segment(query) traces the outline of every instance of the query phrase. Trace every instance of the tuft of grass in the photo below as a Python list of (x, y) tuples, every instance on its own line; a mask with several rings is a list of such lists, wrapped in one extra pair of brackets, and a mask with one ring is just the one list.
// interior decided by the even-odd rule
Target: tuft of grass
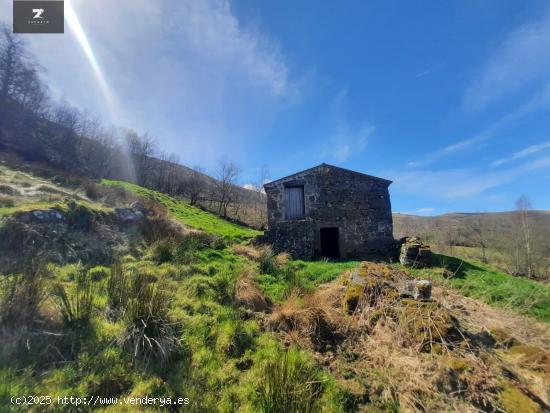
[(131, 289), (131, 294), (128, 300), (124, 314), (124, 330), (119, 340), (119, 344), (129, 352), (134, 359), (142, 362), (147, 366), (151, 361), (165, 362), (179, 350), (181, 342), (176, 324), (169, 314), (169, 306), (170, 300), (168, 295), (163, 287), (153, 283), (148, 283), (143, 276), (136, 276), (133, 281)]
[(42, 269), (28, 271), (29, 274), (5, 276), (0, 281), (0, 326), (20, 327), (24, 325), (31, 325), (39, 314), (41, 305), (44, 301), (47, 295), (45, 286), (46, 284), (46, 276)]
[(68, 292), (63, 284), (59, 283), (54, 284), (52, 291), (52, 295), (61, 314), (62, 320), (67, 327), (75, 329), (83, 329), (89, 325), (92, 315), (94, 307), (94, 295), (96, 292), (90, 277), (84, 271), (80, 271), (77, 275), (76, 280), (76, 284), (72, 290)]
[(110, 274), (110, 270), (108, 267), (102, 266), (97, 266), (90, 268), (88, 271), (88, 275), (92, 281), (99, 281), (105, 279)]
[(260, 373), (258, 377), (256, 407), (257, 411), (265, 413), (311, 413), (321, 411), (320, 403), (324, 388), (322, 378), (313, 361), (301, 350), (293, 348), (286, 350), (277, 350), (261, 363)]
[(123, 313), (129, 298), (130, 286), (130, 279), (120, 264), (116, 264), (111, 267), (111, 275), (108, 280), (107, 285), (107, 318), (113, 320), (118, 319)]
[(161, 264), (172, 261), (174, 257), (173, 250), (173, 246), (171, 242), (162, 241), (164, 242), (158, 242), (154, 245), (152, 249), (151, 256), (152, 260), (157, 264)]
[(185, 236), (175, 249), (174, 254), (175, 262), (187, 264), (191, 262), (198, 251), (202, 251), (217, 243), (216, 238), (203, 232), (191, 232)]
[(182, 223), (190, 227), (210, 233), (231, 241), (236, 242), (247, 240), (261, 234), (261, 232), (232, 223), (203, 210), (199, 208), (192, 206), (185, 202), (177, 200), (165, 194), (124, 181), (111, 180), (103, 179), (102, 184), (109, 187), (119, 187), (131, 192), (139, 196), (156, 201), (164, 205), (169, 211), (171, 216)]
[(550, 322), (550, 286), (539, 282), (509, 275), (489, 265), (471, 260), (465, 260), (440, 254), (434, 254), (434, 268), (418, 269), (409, 269), (410, 273), (415, 277), (436, 279), (458, 290), (464, 295), (479, 299), (489, 304), (508, 309), (533, 317), (541, 321)]

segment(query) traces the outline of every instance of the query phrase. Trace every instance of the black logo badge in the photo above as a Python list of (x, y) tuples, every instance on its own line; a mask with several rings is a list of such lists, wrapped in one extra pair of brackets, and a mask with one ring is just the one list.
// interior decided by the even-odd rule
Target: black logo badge
[(61, 0), (13, 0), (13, 33), (64, 33), (64, 2)]

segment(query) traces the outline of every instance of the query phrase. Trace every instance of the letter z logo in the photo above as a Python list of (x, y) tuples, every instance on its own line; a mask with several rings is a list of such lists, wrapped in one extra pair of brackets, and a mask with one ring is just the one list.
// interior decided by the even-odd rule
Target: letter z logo
[(42, 15), (44, 11), (44, 9), (32, 9), (32, 12), (35, 13), (33, 17), (33, 19), (43, 19), (44, 17)]

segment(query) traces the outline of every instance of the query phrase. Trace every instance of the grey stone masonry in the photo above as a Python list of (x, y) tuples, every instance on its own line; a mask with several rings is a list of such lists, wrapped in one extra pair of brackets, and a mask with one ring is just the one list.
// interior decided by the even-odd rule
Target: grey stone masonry
[[(295, 257), (308, 259), (325, 256), (328, 250), (333, 258), (354, 259), (379, 259), (394, 260), (398, 252), (398, 246), (393, 237), (393, 227), (390, 198), (388, 188), (392, 181), (325, 164), (311, 168), (263, 185), (267, 195), (268, 223), (267, 239), (279, 251), (286, 251)], [(303, 216), (300, 209), (296, 202), (303, 202)], [(295, 216), (298, 210), (298, 219), (288, 219), (288, 215)], [(297, 196), (295, 190), (289, 192), (288, 188), (299, 188)], [(284, 198), (294, 196), (292, 202)], [(292, 215), (285, 209), (292, 209)]]

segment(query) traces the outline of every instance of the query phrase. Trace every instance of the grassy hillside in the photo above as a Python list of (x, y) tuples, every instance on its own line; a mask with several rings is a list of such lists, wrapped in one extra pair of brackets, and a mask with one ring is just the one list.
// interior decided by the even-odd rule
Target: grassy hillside
[[(63, 215), (62, 223), (51, 227), (82, 236), (95, 236), (108, 241), (121, 230), (131, 232), (133, 237), (121, 238), (113, 254), (114, 264), (100, 265), (86, 250), (78, 249), (81, 259), (71, 264), (42, 262), (24, 269), (22, 274), (3, 274), (0, 279), (0, 406), (8, 405), (13, 394), (85, 397), (98, 396), (100, 406), (72, 405), (11, 406), (13, 411), (55, 412), (96, 411), (290, 412), (433, 411), (471, 411), (488, 408), (512, 412), (511, 405), (538, 407), (526, 391), (528, 384), (502, 376), (495, 358), (501, 356), (474, 339), (479, 331), (452, 333), (460, 327), (451, 310), (434, 301), (412, 302), (396, 295), (394, 275), (409, 277), (401, 267), (370, 264), (366, 288), (358, 290), (344, 273), (361, 265), (357, 262), (302, 261), (247, 242), (259, 232), (235, 224), (160, 193), (121, 181), (104, 181), (94, 193), (92, 221), (74, 220), (79, 228), (71, 228), (71, 212), (91, 209), (81, 187), (51, 202), (65, 205), (71, 197), (73, 207), (59, 210)], [(537, 283), (511, 277), (489, 267), (470, 262), (460, 265), (456, 259), (437, 255), (438, 267), (411, 271), (417, 277), (431, 277), (496, 306), (506, 307), (548, 322), (548, 290)], [(170, 217), (200, 232), (174, 233), (164, 215), (151, 214), (137, 226), (127, 228), (112, 215), (136, 199), (129, 192), (165, 206)], [(32, 210), (42, 194), (27, 202), (19, 195), (9, 195), (14, 203), (0, 220), (14, 222), (28, 234), (35, 233), (39, 225), (55, 225), (31, 220), (18, 221), (17, 208)], [(124, 406), (123, 397), (153, 397), (188, 398), (189, 406)], [(348, 311), (355, 293), (361, 305), (392, 299), (392, 307)], [(528, 350), (540, 358), (538, 347), (514, 345), (502, 355), (508, 357)], [(425, 344), (426, 328), (433, 334), (432, 324), (444, 330), (438, 342)], [(66, 251), (77, 250), (68, 234), (61, 233), (59, 240), (68, 243)], [(502, 361), (519, 378), (514, 362)], [(107, 405), (109, 398), (117, 398), (117, 405)], [(37, 186), (29, 174), (30, 187)], [(7, 185), (19, 190), (12, 180)]]
[(112, 187), (120, 187), (135, 194), (158, 202), (168, 208), (171, 215), (177, 220), (190, 227), (223, 237), (225, 239), (235, 241), (243, 241), (261, 234), (261, 232), (232, 223), (222, 219), (211, 213), (190, 205), (188, 203), (178, 201), (171, 197), (162, 193), (152, 190), (124, 181), (108, 180), (104, 179), (101, 184)]
[(458, 290), (464, 295), (480, 299), (486, 303), (531, 316), (546, 322), (550, 322), (550, 286), (542, 283), (512, 276), (501, 271), (494, 267), (472, 260), (465, 260), (440, 254), (434, 254), (436, 268), (416, 269), (409, 270), (415, 277), (436, 279)]
[(546, 236), (550, 231), (550, 211), (531, 210), (526, 212), (526, 221), (529, 235), (530, 255), (530, 271), (527, 264), (527, 253), (520, 215), (517, 211), (490, 213), (453, 213), (430, 217), (426, 217), (403, 214), (393, 214), (394, 224), (394, 236), (398, 238), (405, 236), (416, 236), (420, 237), (432, 246), (433, 250), (449, 255), (486, 262), (506, 272), (521, 275), (548, 282), (550, 281), (550, 244)]

